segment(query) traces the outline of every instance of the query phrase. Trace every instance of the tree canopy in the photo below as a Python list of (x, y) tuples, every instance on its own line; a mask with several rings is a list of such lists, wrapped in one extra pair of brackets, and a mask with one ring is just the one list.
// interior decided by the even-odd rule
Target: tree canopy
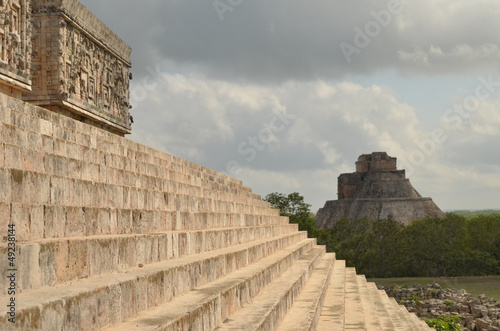
[(270, 202), (271, 206), (279, 209), (282, 216), (288, 216), (291, 223), (297, 223), (300, 231), (307, 231), (309, 237), (316, 237), (319, 245), (326, 245), (327, 252), (335, 252), (338, 259), (346, 259), (348, 266), (355, 266), (359, 272), (369, 277), (430, 277), (496, 275), (500, 274), (500, 214), (478, 215), (467, 218), (448, 212), (444, 218), (428, 218), (421, 220), (416, 220), (405, 226), (390, 220), (382, 220), (372, 221), (364, 219), (358, 220), (341, 219), (330, 229), (319, 229), (310, 210), (310, 206), (299, 193), (284, 194), (275, 192), (267, 195), (264, 200)]

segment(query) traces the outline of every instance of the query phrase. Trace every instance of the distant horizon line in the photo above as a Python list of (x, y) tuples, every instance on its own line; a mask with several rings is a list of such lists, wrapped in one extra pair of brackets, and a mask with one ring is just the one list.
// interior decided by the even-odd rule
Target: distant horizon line
[(480, 209), (443, 209), (443, 212), (463, 211), (481, 211), (492, 210), (496, 210), (500, 211), (500, 208), (482, 208)]

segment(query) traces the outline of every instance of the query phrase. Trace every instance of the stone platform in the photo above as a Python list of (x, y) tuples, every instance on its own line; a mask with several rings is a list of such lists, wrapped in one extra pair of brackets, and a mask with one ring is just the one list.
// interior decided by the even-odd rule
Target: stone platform
[[(3, 240), (0, 246), (0, 303), (4, 309), (0, 317), (0, 330), (330, 330), (428, 330), (427, 326), (350, 268), (301, 231), (238, 180), (134, 142), (95, 127), (0, 94), (0, 232)], [(15, 225), (16, 250), (15, 265), (16, 270), (15, 295), (8, 295), (7, 224)], [(15, 323), (9, 322), (6, 305), (15, 297), (16, 307)]]

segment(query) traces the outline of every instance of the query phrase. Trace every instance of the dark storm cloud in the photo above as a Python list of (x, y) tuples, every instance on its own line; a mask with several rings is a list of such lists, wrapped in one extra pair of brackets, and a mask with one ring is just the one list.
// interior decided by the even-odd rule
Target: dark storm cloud
[[(438, 5), (428, 1), (379, 1), (371, 0), (355, 1), (249, 0), (231, 1), (232, 7), (226, 0), (188, 1), (167, 0), (161, 1), (85, 0), (84, 3), (133, 46), (134, 73), (140, 77), (146, 74), (146, 67), (154, 68), (159, 64), (174, 64), (178, 71), (183, 67), (220, 79), (262, 82), (281, 82), (292, 79), (299, 80), (342, 78), (346, 74), (370, 74), (378, 70), (394, 67), (405, 72), (417, 72), (425, 74), (450, 73), (492, 68), (499, 55), (500, 34), (496, 33), (500, 27), (498, 3), (486, 0), (472, 2), (440, 1)], [(230, 8), (221, 15), (213, 5), (221, 2)], [(172, 70), (172, 66), (164, 66), (163, 70)], [(349, 64), (344, 53), (348, 53)]]

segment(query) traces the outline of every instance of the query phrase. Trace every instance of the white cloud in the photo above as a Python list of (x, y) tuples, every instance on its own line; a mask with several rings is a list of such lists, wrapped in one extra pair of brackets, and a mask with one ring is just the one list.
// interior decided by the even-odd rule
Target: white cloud
[[(360, 154), (383, 150), (402, 160), (408, 160), (432, 138), (432, 133), (423, 129), (421, 122), (430, 118), (428, 109), (418, 109), (396, 92), (390, 81), (382, 83), (377, 81), (381, 72), (391, 71), (400, 77), (417, 78), (423, 88), (428, 76), (455, 77), (476, 76), (497, 72), (500, 53), (500, 2), (496, 0), (403, 0), (403, 13), (391, 16), (391, 22), (347, 63), (339, 45), (343, 42), (353, 44), (357, 26), (361, 29), (374, 19), (372, 13), (387, 9), (387, 3), (373, 0), (345, 1), (258, 0), (246, 1), (221, 22), (211, 2), (176, 1), (81, 0), (131, 46), (134, 76), (133, 87), (141, 86), (144, 78), (158, 70), (155, 78), (163, 82), (155, 89), (148, 91), (144, 101), (133, 103), (134, 126), (131, 138), (223, 172), (229, 161), (238, 161), (246, 185), (261, 193), (299, 191), (316, 208), (321, 207), (325, 200), (335, 199), (337, 175), (354, 171), (354, 163)], [(477, 111), (463, 121), (458, 130), (444, 121), (435, 123), (435, 128), (442, 128), (447, 136), (446, 142), (435, 145), (423, 164), (415, 167), (412, 182), (418, 190), (431, 196), (445, 208), (468, 207), (475, 208), (498, 207), (500, 150), (500, 101), (494, 98), (481, 102)], [(451, 104), (464, 98), (457, 86), (445, 86), (446, 92)], [(281, 114), (297, 116), (277, 132), (273, 118)], [(439, 87), (426, 103), (445, 112), (446, 105), (432, 103), (442, 91)], [(402, 92), (407, 96), (419, 96), (419, 83), (415, 83), (415, 90)], [(134, 12), (133, 20), (122, 19), (126, 12)], [(360, 83), (367, 77), (376, 84), (371, 85)], [(267, 137), (265, 145), (258, 142), (259, 135)], [(466, 96), (471, 86), (461, 86)], [(259, 145), (251, 145), (254, 137)], [(352, 80), (341, 81), (348, 75)]]

